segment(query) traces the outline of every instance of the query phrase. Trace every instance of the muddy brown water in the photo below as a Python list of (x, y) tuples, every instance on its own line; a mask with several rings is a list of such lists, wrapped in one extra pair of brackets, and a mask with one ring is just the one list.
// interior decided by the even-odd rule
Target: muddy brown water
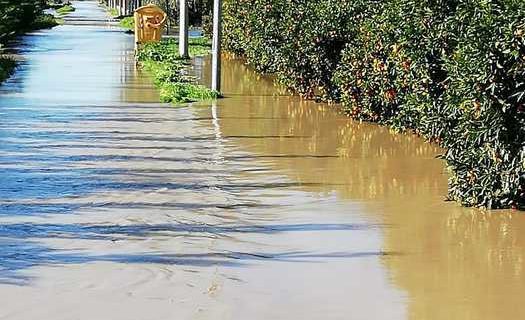
[[(411, 135), (396, 134), (374, 125), (352, 121), (330, 106), (289, 97), (238, 61), (225, 58), (223, 80), (225, 100), (177, 107), (156, 103), (159, 97), (149, 78), (133, 66), (133, 38), (104, 23), (104, 14), (93, 1), (75, 2), (77, 9), (68, 19), (97, 21), (94, 26), (71, 24), (29, 34), (17, 42), (17, 49), (26, 59), (13, 78), (0, 88), (0, 319), (481, 319), (523, 319), (525, 310), (521, 305), (525, 291), (525, 215), (516, 212), (467, 209), (443, 200), (446, 193), (446, 173), (442, 162), (435, 157), (442, 151)], [(196, 73), (206, 82), (210, 75), (208, 59), (196, 59)]]

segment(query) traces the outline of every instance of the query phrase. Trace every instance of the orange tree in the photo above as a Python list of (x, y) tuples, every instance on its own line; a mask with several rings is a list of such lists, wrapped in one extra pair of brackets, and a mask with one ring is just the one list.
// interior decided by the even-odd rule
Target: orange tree
[(525, 206), (525, 134), (524, 130), (525, 96), (525, 2), (521, 0), (383, 0), (225, 0), (225, 48), (244, 57), (259, 71), (272, 74), (292, 91), (306, 97), (341, 101), (348, 113), (356, 118), (383, 123), (399, 130), (411, 130), (442, 145), (447, 150), (443, 156), (450, 170), (449, 197), (464, 204), (500, 208)]

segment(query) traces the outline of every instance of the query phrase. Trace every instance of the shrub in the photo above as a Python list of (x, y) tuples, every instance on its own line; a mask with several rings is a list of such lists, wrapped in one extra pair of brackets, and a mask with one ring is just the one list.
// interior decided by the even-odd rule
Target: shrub
[(455, 124), (448, 133), (452, 138), (445, 144), (448, 148), (445, 157), (452, 170), (450, 182), (450, 197), (469, 205), (481, 204), (491, 207), (523, 206), (525, 201), (525, 107), (525, 2), (518, 0), (494, 1), (471, 0), (462, 2), (458, 7), (456, 14), (447, 21), (447, 27), (455, 46), (452, 52), (444, 57), (444, 67), (448, 75), (447, 89), (443, 93), (444, 104), (455, 111)]
[(259, 72), (276, 74), (278, 81), (303, 96), (313, 97), (316, 92), (331, 98), (334, 91), (332, 75), (343, 47), (355, 35), (355, 25), (354, 18), (358, 19), (364, 9), (361, 5), (363, 1), (336, 0), (302, 1), (277, 0), (271, 1), (256, 1), (243, 0), (239, 1), (225, 1), (224, 39), (226, 48), (234, 53), (243, 55)]
[(32, 21), (30, 29), (48, 29), (56, 26), (61, 23), (63, 23), (61, 19), (57, 19), (56, 17), (51, 14), (42, 14), (38, 16), (37, 16), (33, 22)]
[(525, 206), (525, 134), (524, 129), (525, 73), (525, 3), (521, 0), (399, 0), (309, 1), (287, 0), (227, 0), (224, 5), (225, 17), (225, 47), (234, 53), (244, 56), (258, 71), (275, 74), (278, 81), (304, 97), (341, 101), (348, 113), (356, 118), (382, 123), (399, 130), (411, 130), (441, 144), (447, 151), (443, 156), (450, 170), (449, 197), (466, 205), (478, 205), (496, 208)]

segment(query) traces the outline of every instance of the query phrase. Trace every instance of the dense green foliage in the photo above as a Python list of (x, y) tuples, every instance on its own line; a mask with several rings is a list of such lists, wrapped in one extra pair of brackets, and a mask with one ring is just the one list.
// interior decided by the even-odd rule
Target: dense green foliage
[[(195, 26), (200, 26), (202, 23), (203, 15), (208, 15), (211, 11), (213, 0), (187, 0), (188, 7), (189, 21), (190, 25)], [(179, 0), (149, 0), (149, 3), (153, 3), (157, 5), (165, 11), (168, 15), (170, 22), (174, 25), (176, 24), (179, 18), (179, 12), (178, 8), (179, 4)]]
[[(180, 103), (214, 99), (218, 97), (218, 93), (204, 86), (197, 83), (196, 79), (188, 74), (188, 65), (187, 61), (179, 56), (178, 49), (178, 42), (172, 38), (158, 43), (148, 43), (141, 46), (138, 53), (138, 58), (143, 68), (153, 75), (156, 86), (160, 89), (160, 97), (163, 102)], [(208, 40), (204, 38), (191, 38), (189, 42), (189, 51), (191, 56), (195, 56), (208, 54), (211, 48)]]
[(12, 61), (14, 60), (8, 58), (0, 57), (0, 83), (7, 79), (12, 73), (16, 65), (15, 61)]
[(28, 29), (27, 29), (23, 31), (42, 29), (48, 29), (56, 26), (63, 23), (62, 19), (58, 18), (51, 14), (42, 14), (37, 16)]
[(224, 4), (225, 18), (225, 45), (228, 50), (244, 56), (258, 71), (275, 74), (278, 81), (297, 93), (309, 98), (340, 101), (353, 117), (387, 124), (399, 130), (411, 130), (441, 144), (447, 150), (443, 156), (450, 168), (449, 197), (466, 205), (480, 205), (494, 208), (525, 207), (525, 1), (521, 0), (315, 0), (226, 0)]
[(33, 28), (33, 25), (37, 18), (42, 15), (42, 11), (45, 7), (45, 0), (0, 0), (0, 42), (16, 34)]

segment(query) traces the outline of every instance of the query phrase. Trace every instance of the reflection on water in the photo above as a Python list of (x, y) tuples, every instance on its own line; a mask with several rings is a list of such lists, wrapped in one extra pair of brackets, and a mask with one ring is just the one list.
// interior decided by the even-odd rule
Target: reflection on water
[[(245, 149), (260, 155), (285, 155), (281, 158), (268, 160), (272, 167), (284, 172), (296, 181), (306, 182), (317, 181), (322, 184), (304, 187), (326, 195), (334, 192), (343, 199), (364, 201), (368, 217), (391, 227), (384, 229), (384, 250), (403, 253), (395, 259), (388, 258), (384, 260), (394, 283), (409, 294), (408, 308), (411, 319), (472, 319), (525, 318), (525, 309), (520, 308), (521, 295), (525, 290), (524, 260), (525, 250), (525, 216), (519, 213), (505, 211), (485, 212), (480, 210), (464, 208), (443, 201), (446, 190), (446, 177), (442, 162), (434, 158), (442, 151), (435, 146), (424, 143), (416, 136), (394, 134), (387, 129), (353, 121), (339, 115), (336, 108), (294, 98), (274, 96), (268, 81), (262, 81), (239, 62), (226, 60), (223, 81), (231, 97), (223, 101), (219, 114), (221, 127), (225, 136), (230, 136)], [(240, 94), (260, 92), (262, 96), (236, 98)], [(202, 60), (206, 80), (208, 76), (208, 60)], [(237, 85), (241, 74), (242, 85)]]
[[(240, 319), (340, 318), (351, 312), (360, 318), (405, 318), (401, 292), (388, 283), (380, 258), (397, 258), (397, 253), (381, 249), (381, 232), (390, 226), (366, 219), (361, 204), (318, 193), (319, 188), (341, 188), (345, 181), (299, 180), (272, 165), (281, 161), (327, 161), (339, 158), (338, 154), (317, 154), (310, 152), (259, 153), (239, 143), (245, 140), (264, 141), (271, 132), (231, 131), (222, 124), (223, 103), (231, 101), (233, 107), (251, 102), (239, 96), (239, 103), (226, 99), (218, 105), (175, 107), (154, 103), (158, 98), (149, 79), (135, 69), (132, 57), (133, 39), (109, 26), (68, 25), (22, 38), (18, 48), (27, 60), (15, 77), (0, 89), (0, 174), (0, 294), (2, 298), (1, 319), (104, 319), (111, 313), (111, 319)], [(101, 14), (94, 1), (74, 2), (85, 21)], [(340, 303), (345, 294), (359, 291), (351, 305)], [(380, 309), (374, 307), (378, 295), (388, 302)], [(290, 131), (286, 136), (272, 138), (294, 140), (299, 136)], [(239, 109), (239, 121), (251, 116)], [(274, 89), (266, 85), (270, 98)]]
[(397, 220), (401, 225), (396, 232), (385, 230), (388, 248), (409, 253), (410, 259), (389, 260), (386, 265), (390, 268), (394, 281), (412, 295), (410, 307), (411, 319), (496, 319), (505, 318), (520, 319), (525, 317), (525, 310), (520, 307), (521, 295), (525, 291), (524, 270), (525, 241), (523, 237), (525, 223), (523, 215), (507, 212), (496, 212), (492, 213), (433, 205), (417, 200), (408, 205), (398, 202), (392, 205), (392, 215), (387, 221)]
[[(244, 147), (261, 156), (278, 158), (273, 164), (281, 169), (289, 171), (300, 181), (318, 182), (327, 187), (324, 191), (331, 192), (335, 190), (346, 198), (364, 200), (381, 199), (392, 196), (412, 196), (420, 194), (444, 197), (446, 178), (442, 162), (435, 158), (441, 151), (435, 146), (424, 143), (416, 136), (396, 134), (385, 128), (350, 120), (338, 112), (336, 106), (330, 106), (302, 100), (295, 97), (285, 97), (274, 95), (275, 91), (270, 82), (261, 80), (238, 61), (226, 60), (223, 78), (228, 97), (219, 103), (223, 106), (219, 113), (221, 130), (225, 136), (235, 140)], [(202, 61), (205, 79), (209, 79), (209, 62)], [(292, 172), (300, 172), (299, 176)]]
[[(226, 97), (216, 102), (174, 107), (150, 102), (159, 100), (149, 79), (134, 67), (132, 38), (100, 22), (97, 26), (68, 25), (26, 36), (18, 46), (27, 60), (14, 78), (0, 89), (0, 290), (2, 319), (108, 319), (189, 319), (523, 319), (525, 315), (519, 304), (525, 288), (523, 268), (525, 217), (511, 212), (482, 212), (442, 201), (446, 192), (446, 175), (437, 156), (441, 151), (411, 135), (400, 135), (373, 125), (353, 121), (337, 112), (337, 108), (289, 97), (249, 70), (239, 61), (225, 59), (223, 79)], [(93, 1), (75, 2), (79, 20), (102, 19), (103, 14)], [(198, 59), (196, 72), (206, 82), (209, 78), (209, 60)]]
[(134, 50), (133, 36), (124, 34), (114, 26), (78, 26), (66, 24), (50, 30), (38, 31), (22, 37), (13, 45), (15, 51), (23, 55), (25, 61), (20, 65), (15, 76), (0, 87), (0, 93), (4, 101), (13, 100), (16, 104), (23, 100), (25, 104), (39, 104), (49, 106), (78, 104), (89, 105), (111, 102), (159, 102), (159, 97), (149, 77), (136, 67), (133, 54)]

